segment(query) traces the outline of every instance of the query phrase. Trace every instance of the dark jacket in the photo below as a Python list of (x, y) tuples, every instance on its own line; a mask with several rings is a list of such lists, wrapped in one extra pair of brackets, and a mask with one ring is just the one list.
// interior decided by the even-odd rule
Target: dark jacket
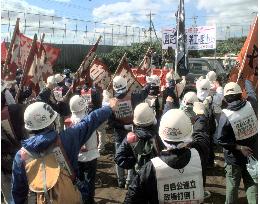
[[(157, 185), (156, 174), (155, 169), (151, 161), (146, 164), (136, 176), (133, 181), (128, 190), (124, 203), (129, 204), (159, 204), (158, 198)], [(201, 160), (203, 177), (205, 178), (205, 171), (206, 167), (205, 165), (207, 161), (209, 152), (209, 136), (206, 131), (206, 121), (205, 117), (197, 117), (193, 128), (194, 128), (192, 136), (193, 140), (190, 145), (191, 148), (195, 148), (198, 152), (200, 156)], [(175, 169), (180, 169), (186, 166), (189, 162), (191, 158), (191, 154), (190, 150), (186, 148), (182, 148), (164, 152), (161, 152), (160, 158), (169, 166)]]
[(167, 87), (166, 88), (162, 93), (162, 99), (163, 97), (162, 101), (163, 99), (162, 104), (162, 108), (163, 110), (166, 102), (167, 97), (170, 96), (173, 98), (174, 102), (174, 104), (173, 104), (175, 108), (179, 108), (180, 106), (179, 102), (179, 98), (176, 95), (174, 91), (175, 91), (175, 85), (169, 85), (171, 86)]
[[(235, 165), (240, 166), (245, 168), (246, 167), (247, 159), (241, 152), (241, 151), (235, 149), (237, 144), (240, 145), (249, 147), (253, 150), (253, 154), (256, 159), (258, 157), (257, 148), (258, 143), (257, 140), (258, 134), (255, 135), (247, 139), (241, 140), (236, 140), (232, 127), (226, 115), (222, 112), (220, 117), (218, 129), (218, 133), (217, 140), (220, 145), (224, 147), (224, 154), (225, 162), (230, 165)], [(246, 79), (245, 86), (248, 96), (247, 100), (251, 103), (253, 109), (257, 117), (257, 98), (253, 87), (251, 82), (247, 80)], [(228, 104), (227, 108), (228, 110), (237, 111), (244, 107), (246, 105), (246, 101), (244, 100), (238, 100)]]
[[(126, 169), (133, 169), (137, 161), (138, 152), (137, 151), (139, 150), (134, 151), (132, 146), (128, 143), (127, 138), (126, 136), (123, 141), (119, 147), (116, 152), (115, 159), (115, 161), (119, 167)], [(147, 162), (148, 161), (159, 154), (154, 153), (162, 148), (162, 143), (157, 132), (156, 126), (150, 125), (152, 126), (146, 127), (136, 127), (133, 132), (138, 137), (139, 141), (145, 142), (154, 139), (154, 140), (156, 147), (154, 148), (154, 152), (148, 153), (143, 152), (141, 153), (146, 155)]]
[(63, 102), (58, 102), (56, 101), (51, 89), (45, 87), (39, 94), (36, 99), (36, 101), (38, 101), (46, 103), (51, 106), (54, 110), (62, 116), (66, 116), (70, 115), (70, 111), (69, 106), (67, 103)]
[[(108, 125), (114, 129), (115, 137), (115, 142), (120, 143), (121, 143), (129, 131), (125, 130), (124, 125), (116, 120), (115, 121), (115, 116), (116, 115), (112, 114), (108, 121)], [(131, 94), (131, 100), (133, 111), (138, 104), (144, 101), (147, 97), (149, 93), (150, 88), (150, 84), (148, 84), (140, 91), (136, 91)], [(127, 93), (128, 92), (119, 95), (115, 94), (115, 96), (117, 99), (121, 99), (125, 97)]]
[(91, 90), (91, 98), (93, 105), (93, 109), (91, 111), (95, 110), (101, 107), (102, 105), (102, 90), (99, 89), (95, 87), (92, 87)]

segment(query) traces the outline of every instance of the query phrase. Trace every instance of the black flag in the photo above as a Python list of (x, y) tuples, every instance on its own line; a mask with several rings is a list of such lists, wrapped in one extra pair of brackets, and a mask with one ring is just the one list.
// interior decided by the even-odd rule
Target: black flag
[(175, 73), (178, 72), (176, 73), (180, 76), (185, 76), (187, 75), (189, 71), (188, 67), (187, 52), (186, 43), (185, 24), (185, 15), (184, 4), (184, 0), (180, 0), (176, 18), (177, 22), (176, 23), (176, 29), (177, 33), (176, 40), (177, 38), (175, 57), (176, 62), (175, 63)]

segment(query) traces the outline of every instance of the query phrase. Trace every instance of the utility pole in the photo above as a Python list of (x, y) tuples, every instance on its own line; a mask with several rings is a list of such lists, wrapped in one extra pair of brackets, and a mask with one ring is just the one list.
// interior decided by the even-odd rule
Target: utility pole
[(150, 44), (152, 44), (152, 15), (156, 15), (153, 13), (152, 14), (150, 9), (150, 14), (146, 15), (149, 16), (149, 39), (150, 37), (149, 41), (150, 39)]
[(193, 21), (193, 26), (191, 27), (196, 27), (197, 25), (197, 20), (198, 16), (194, 16), (192, 17)]

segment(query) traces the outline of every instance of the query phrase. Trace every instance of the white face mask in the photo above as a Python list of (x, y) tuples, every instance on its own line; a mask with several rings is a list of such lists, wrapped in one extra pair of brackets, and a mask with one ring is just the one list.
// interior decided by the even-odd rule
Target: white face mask
[(167, 150), (172, 150), (178, 148), (183, 144), (181, 143), (187, 143), (192, 142), (192, 138), (190, 137), (188, 138), (187, 138), (176, 146), (177, 145), (167, 143), (166, 141), (162, 140), (162, 141), (165, 146)]
[(117, 90), (119, 89), (115, 90), (114, 88), (115, 93), (120, 94), (122, 94), (126, 92), (127, 90), (127, 88), (126, 87), (121, 89)]
[(204, 101), (209, 94), (209, 91), (207, 90), (197, 90), (197, 96), (199, 100)]

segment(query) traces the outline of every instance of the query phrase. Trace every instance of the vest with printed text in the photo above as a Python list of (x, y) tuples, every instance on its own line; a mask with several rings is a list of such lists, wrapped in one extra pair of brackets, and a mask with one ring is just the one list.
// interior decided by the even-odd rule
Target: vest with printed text
[(238, 111), (234, 111), (226, 109), (221, 110), (223, 111), (223, 112), (227, 117), (232, 127), (234, 133), (237, 140), (243, 140), (251, 137), (257, 134), (258, 133), (258, 129), (257, 124), (258, 126), (258, 121), (255, 113), (250, 103), (251, 102), (247, 102), (245, 106), (239, 110)]
[(133, 120), (133, 110), (131, 102), (131, 96), (126, 95), (124, 98), (120, 99), (118, 99), (118, 104), (114, 112), (116, 120), (124, 125), (131, 124), (132, 124)]
[(182, 169), (175, 169), (170, 167), (163, 161), (158, 157), (151, 159), (152, 162), (155, 169), (156, 175), (157, 185), (158, 199), (160, 204), (164, 204), (191, 203), (198, 204), (203, 202), (204, 193), (201, 162), (200, 157), (196, 149), (191, 149), (191, 158), (188, 164)]

